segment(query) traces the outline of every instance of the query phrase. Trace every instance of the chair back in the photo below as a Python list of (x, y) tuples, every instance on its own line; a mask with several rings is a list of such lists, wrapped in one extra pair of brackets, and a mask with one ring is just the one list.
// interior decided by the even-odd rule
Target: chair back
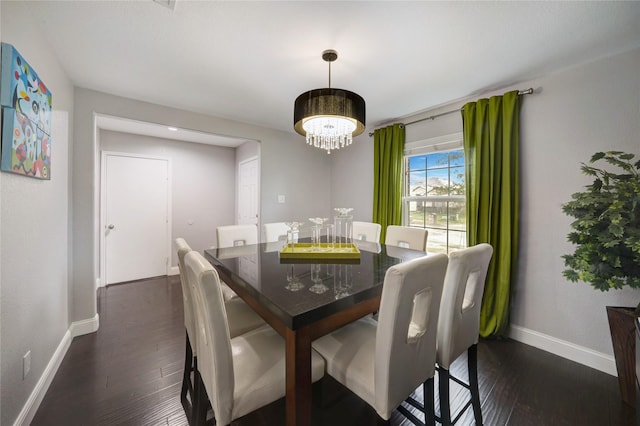
[(369, 222), (353, 221), (352, 225), (353, 227), (353, 236), (354, 240), (362, 240), (370, 242), (378, 243), (380, 242), (381, 226), (380, 224)]
[(258, 244), (257, 229), (256, 225), (250, 224), (248, 225), (235, 225), (221, 226), (217, 227), (217, 247), (220, 248), (230, 247), (253, 244)]
[(230, 424), (234, 400), (233, 395), (235, 386), (232, 351), (225, 305), (218, 274), (211, 264), (199, 253), (194, 250), (185, 255), (185, 265), (187, 273), (187, 278), (191, 286), (196, 314), (197, 344), (198, 369), (216, 417), (218, 424)]
[(441, 296), (448, 260), (445, 254), (434, 254), (402, 263), (389, 268), (386, 273), (383, 287), (376, 334), (375, 365), (375, 397), (376, 411), (384, 418), (389, 418), (392, 411), (420, 385), (435, 374), (437, 324)]
[(286, 239), (289, 228), (284, 222), (276, 222), (272, 223), (267, 223), (263, 224), (263, 227), (265, 239), (264, 242), (275, 242)]
[(186, 273), (184, 262), (184, 258), (187, 253), (191, 251), (190, 247), (183, 238), (175, 238), (174, 245), (177, 252), (179, 272), (183, 298), (184, 322), (192, 348), (195, 348), (196, 342), (195, 322), (194, 315), (195, 315), (191, 293), (191, 290), (188, 283)]
[(449, 262), (445, 280), (438, 323), (438, 346), (437, 363), (443, 368), (448, 369), (453, 361), (471, 346), (478, 343), (480, 310), (482, 301), (488, 266), (492, 256), (493, 249), (491, 245), (483, 243), (475, 246), (453, 252), (449, 256)]
[(387, 228), (385, 240), (385, 245), (390, 245), (413, 249), (415, 250), (426, 251), (426, 244), (428, 233), (427, 229), (402, 226), (390, 225)]

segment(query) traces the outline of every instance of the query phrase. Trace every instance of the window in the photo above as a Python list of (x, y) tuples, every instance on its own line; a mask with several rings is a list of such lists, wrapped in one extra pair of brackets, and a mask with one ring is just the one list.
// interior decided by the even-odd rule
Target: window
[(453, 250), (466, 247), (466, 210), (465, 187), (465, 169), (464, 152), (461, 148), (445, 152), (438, 152), (415, 155), (405, 154), (405, 178), (403, 202), (404, 223), (410, 226), (428, 229), (427, 250), (431, 252), (447, 253)]

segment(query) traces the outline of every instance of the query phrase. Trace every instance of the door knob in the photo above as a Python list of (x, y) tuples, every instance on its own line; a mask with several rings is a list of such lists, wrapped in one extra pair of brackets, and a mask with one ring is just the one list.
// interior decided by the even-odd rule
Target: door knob
[(110, 230), (114, 229), (116, 227), (112, 224), (109, 224), (107, 228)]

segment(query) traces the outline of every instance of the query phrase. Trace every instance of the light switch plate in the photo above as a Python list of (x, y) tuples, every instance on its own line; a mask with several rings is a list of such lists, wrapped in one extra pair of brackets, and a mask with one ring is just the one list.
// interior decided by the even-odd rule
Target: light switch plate
[(285, 203), (285, 195), (278, 195), (278, 203)]

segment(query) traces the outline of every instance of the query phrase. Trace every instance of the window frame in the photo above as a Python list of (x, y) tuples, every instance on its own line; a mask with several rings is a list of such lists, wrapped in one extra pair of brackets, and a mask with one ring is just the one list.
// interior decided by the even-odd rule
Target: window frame
[[(412, 196), (406, 194), (410, 191), (409, 178), (410, 172), (409, 165), (410, 157), (440, 153), (447, 153), (452, 151), (463, 150), (463, 136), (461, 132), (453, 134), (409, 143), (405, 144), (405, 149), (403, 155), (403, 183), (402, 206), (402, 221), (405, 226), (411, 226), (410, 215), (411, 208), (409, 207), (411, 202), (451, 202), (466, 203), (466, 194), (460, 195), (452, 195)], [(459, 246), (462, 247), (467, 247), (466, 230), (466, 222), (464, 232), (450, 227), (450, 218), (448, 213), (445, 227), (435, 226), (429, 226), (424, 222), (420, 228), (431, 230), (436, 229), (446, 232), (446, 254)], [(451, 247), (450, 240), (450, 231), (462, 232), (463, 238), (463, 242), (455, 247)], [(446, 168), (449, 174), (451, 169), (450, 163)], [(466, 174), (466, 159), (463, 165)], [(429, 245), (429, 237), (427, 240), (427, 248)], [(425, 164), (425, 172), (428, 170)]]

